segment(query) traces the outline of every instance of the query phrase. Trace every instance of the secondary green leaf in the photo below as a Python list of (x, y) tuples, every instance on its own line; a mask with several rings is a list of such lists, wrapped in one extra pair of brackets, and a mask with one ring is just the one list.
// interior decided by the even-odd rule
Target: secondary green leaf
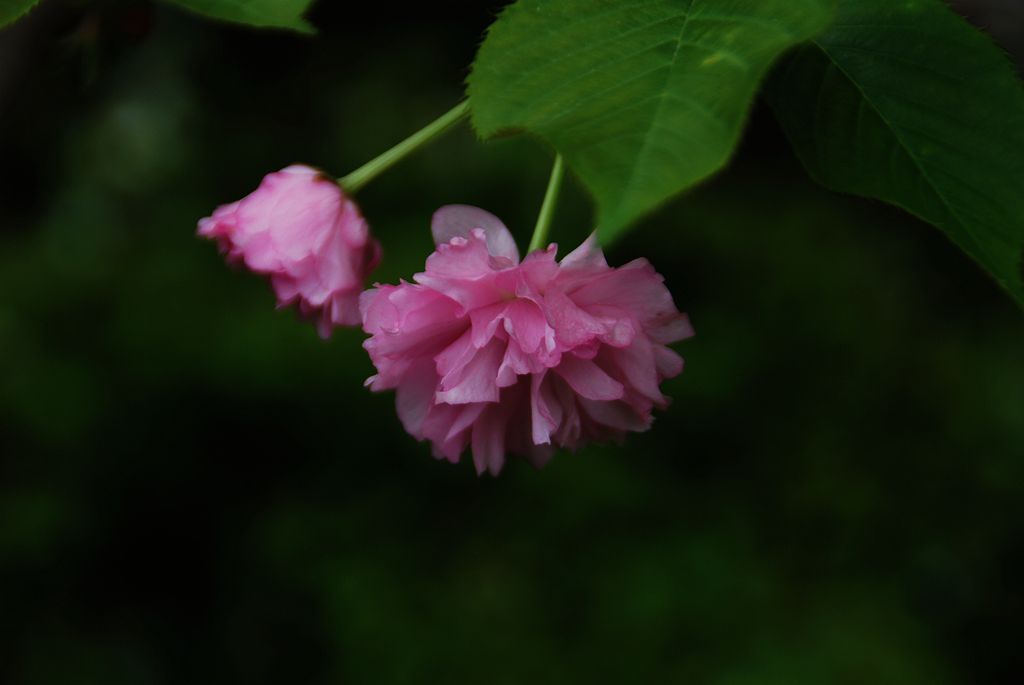
[(783, 51), (823, 30), (832, 14), (833, 0), (520, 0), (506, 9), (493, 25), (477, 55), (469, 81), (473, 123), (483, 138), (510, 131), (527, 131), (540, 136), (556, 148), (597, 200), (599, 233), (605, 240), (615, 236), (641, 215), (721, 168), (728, 160), (738, 140), (751, 101), (768, 66)]
[(0, 0), (0, 28), (13, 22), (29, 11), (32, 7), (38, 4), (39, 0)]
[(836, 21), (814, 44), (798, 49), (781, 64), (768, 83), (767, 97), (804, 164), (818, 181), (835, 190), (881, 199), (901, 207), (944, 230), (963, 249), (986, 268), (1020, 302), (1024, 305), (1024, 276), (1021, 272), (1024, 246), (1024, 92), (1004, 54), (983, 35), (936, 0), (841, 0)]
[(213, 18), (264, 28), (283, 28), (305, 33), (314, 33), (314, 28), (302, 18), (313, 0), (167, 0), (171, 3)]

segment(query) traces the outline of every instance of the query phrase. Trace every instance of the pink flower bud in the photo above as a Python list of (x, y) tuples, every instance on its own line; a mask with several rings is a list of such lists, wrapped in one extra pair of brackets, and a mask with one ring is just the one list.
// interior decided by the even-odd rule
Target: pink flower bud
[(457, 462), (466, 447), (471, 447), (477, 472), (499, 473), (509, 452), (523, 456), (541, 466), (558, 447), (574, 450), (590, 441), (621, 440), (628, 431), (645, 431), (652, 423), (652, 409), (668, 406), (659, 383), (682, 372), (683, 359), (666, 345), (694, 335), (688, 319), (678, 311), (661, 277), (647, 261), (641, 258), (618, 268), (609, 267), (592, 237), (558, 263), (554, 246), (530, 254), (522, 262), (510, 233), (496, 217), (473, 207), (449, 206), (434, 214), (433, 233), (438, 246), (413, 284), (379, 285), (361, 295), (363, 328), (371, 337), (364, 343), (378, 372), (366, 382), (374, 390), (396, 389), (396, 407), (405, 429), (417, 439), (431, 441), (435, 456)]
[(297, 303), (301, 314), (315, 319), (318, 332), (324, 338), (329, 337), (334, 326), (354, 326), (360, 323), (358, 300), (364, 281), (380, 261), (380, 246), (370, 235), (368, 226), (355, 203), (346, 197), (336, 182), (317, 170), (303, 165), (294, 165), (266, 176), (254, 192), (237, 202), (217, 208), (212, 215), (199, 221), (198, 235), (217, 240), (229, 261), (240, 261), (252, 271), (269, 276), (280, 306)]

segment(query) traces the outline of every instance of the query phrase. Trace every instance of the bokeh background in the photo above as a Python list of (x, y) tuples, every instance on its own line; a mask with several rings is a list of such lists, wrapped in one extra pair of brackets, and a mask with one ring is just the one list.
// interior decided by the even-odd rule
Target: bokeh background
[[(437, 461), (402, 431), (389, 395), (371, 395), (360, 384), (372, 372), (358, 332), (341, 332), (326, 344), (290, 311), (277, 311), (264, 281), (224, 265), (214, 246), (194, 237), (196, 219), (255, 188), (264, 173), (301, 160), (343, 175), (455, 104), (478, 41), (501, 2), (362, 8), (325, 0), (315, 7), (316, 39), (230, 27), (143, 2), (46, 2), (26, 21), (0, 34), (0, 682), (22, 684), (680, 682), (711, 685), (1019, 683), (1024, 666), (1024, 315), (939, 232), (890, 207), (826, 193), (807, 180), (765, 107), (755, 108), (747, 138), (729, 170), (658, 212), (609, 252), (612, 263), (650, 257), (694, 322), (699, 336), (679, 346), (688, 369), (666, 387), (675, 402), (650, 431), (617, 445), (558, 455), (542, 472), (514, 460), (497, 480)], [(465, 126), (378, 180), (359, 197), (387, 252), (377, 279), (390, 282), (414, 274), (431, 248), (428, 217), (441, 203), (476, 203), (502, 216), (525, 246), (546, 182), (551, 155), (532, 139), (479, 143)], [(1012, 2), (959, 4), (1020, 57), (1022, 13)], [(569, 184), (552, 235), (568, 248), (588, 233), (590, 205), (579, 187)]]

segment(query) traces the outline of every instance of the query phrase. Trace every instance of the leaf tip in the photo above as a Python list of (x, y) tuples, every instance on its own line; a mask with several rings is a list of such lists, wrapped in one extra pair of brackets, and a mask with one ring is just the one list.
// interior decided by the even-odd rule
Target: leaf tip
[(0, 7), (0, 29), (3, 29), (25, 17), (31, 11), (37, 6), (40, 0), (21, 0), (21, 2), (12, 2), (6, 3), (0, 2), (4, 6)]

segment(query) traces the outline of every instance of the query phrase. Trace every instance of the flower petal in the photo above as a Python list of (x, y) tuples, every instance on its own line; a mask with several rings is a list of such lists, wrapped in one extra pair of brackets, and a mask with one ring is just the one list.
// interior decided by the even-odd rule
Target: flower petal
[(615, 433), (624, 432), (644, 432), (650, 427), (652, 420), (649, 412), (638, 413), (628, 403), (619, 401), (598, 401), (582, 398), (579, 403), (590, 419), (610, 429)]
[(472, 436), (472, 448), (474, 464), (479, 475), (488, 470), (492, 475), (498, 475), (503, 467), (506, 448), (505, 436), (507, 425), (507, 412), (499, 405), (491, 405), (482, 413), (473, 425)]
[(406, 375), (396, 392), (396, 408), (399, 418), (407, 432), (418, 439), (424, 439), (423, 424), (433, 404), (433, 397), (437, 382), (436, 374), (428, 363), (421, 363)]
[(560, 266), (564, 269), (592, 268), (605, 269), (609, 268), (597, 238), (596, 232), (589, 234), (587, 239), (574, 250), (561, 259)]
[(535, 445), (550, 444), (552, 434), (561, 423), (563, 412), (561, 405), (545, 373), (531, 375), (531, 419), (532, 441)]
[(501, 300), (504, 294), (496, 282), (496, 277), (502, 267), (488, 252), (483, 229), (473, 229), (468, 237), (456, 236), (447, 243), (440, 245), (426, 260), (425, 270), (414, 275), (414, 280), (419, 284), (443, 294), (459, 303), (466, 312)]
[(483, 348), (475, 351), (473, 357), (466, 362), (454, 373), (447, 376), (439, 385), (439, 389), (435, 396), (435, 401), (439, 403), (456, 404), (465, 404), (475, 402), (497, 402), (499, 398), (499, 388), (497, 382), (498, 370), (503, 358), (504, 350), (500, 341), (495, 340)]
[(623, 385), (614, 379), (592, 361), (578, 358), (574, 355), (570, 354), (563, 356), (561, 363), (553, 370), (563, 378), (576, 393), (583, 397), (595, 400), (614, 400), (623, 398), (624, 389)]
[(432, 218), (431, 229), (435, 244), (439, 246), (447, 243), (454, 237), (467, 238), (473, 229), (482, 228), (486, 235), (486, 243), (489, 253), (495, 257), (504, 257), (516, 265), (519, 261), (519, 252), (513, 237), (501, 220), (485, 210), (469, 205), (454, 204), (441, 207), (434, 214)]

